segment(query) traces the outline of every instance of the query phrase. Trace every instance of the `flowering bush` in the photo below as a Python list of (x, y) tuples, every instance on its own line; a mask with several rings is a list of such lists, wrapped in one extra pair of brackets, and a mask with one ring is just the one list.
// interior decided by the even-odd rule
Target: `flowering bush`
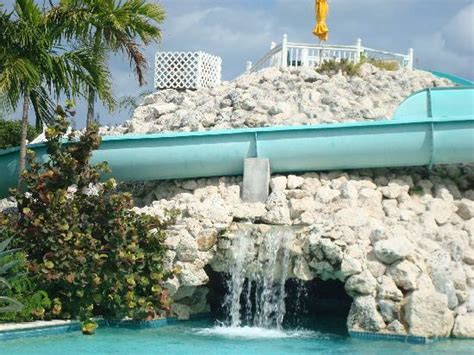
[(96, 126), (90, 128), (77, 140), (73, 131), (66, 142), (62, 139), (68, 127), (64, 117), (60, 117), (57, 125), (46, 130), (49, 160), (43, 163), (38, 162), (33, 152), (28, 155), (29, 169), (22, 174), (25, 192), (13, 191), (18, 204), (18, 214), (3, 223), (15, 237), (16, 243), (27, 255), (29, 276), (56, 302), (51, 311), (56, 318), (80, 317), (86, 319), (92, 315), (102, 315), (107, 318), (122, 318), (126, 316), (136, 319), (150, 319), (168, 313), (169, 303), (167, 291), (162, 288), (163, 281), (170, 276), (163, 267), (165, 229), (170, 221), (163, 221), (151, 216), (138, 214), (131, 210), (133, 203), (131, 195), (126, 193), (117, 193), (114, 179), (100, 183), (101, 176), (109, 170), (105, 162), (92, 167), (89, 162), (93, 151), (99, 148), (101, 140)]

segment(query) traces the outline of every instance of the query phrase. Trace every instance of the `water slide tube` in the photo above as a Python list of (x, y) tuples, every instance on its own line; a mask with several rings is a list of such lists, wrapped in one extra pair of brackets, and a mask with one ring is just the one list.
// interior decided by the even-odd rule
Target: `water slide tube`
[[(119, 181), (174, 179), (237, 175), (243, 175), (244, 159), (255, 157), (270, 159), (272, 173), (282, 173), (340, 169), (412, 166), (429, 166), (436, 164), (474, 163), (474, 87), (427, 89), (413, 94), (402, 103), (391, 120), (317, 125), (224, 130), (199, 132), (112, 136), (104, 137), (101, 146), (93, 155), (93, 163), (107, 161), (112, 169), (112, 175)], [(7, 196), (8, 188), (17, 185), (19, 147), (0, 151), (0, 196)], [(39, 159), (47, 159), (44, 143), (28, 146), (35, 151)]]

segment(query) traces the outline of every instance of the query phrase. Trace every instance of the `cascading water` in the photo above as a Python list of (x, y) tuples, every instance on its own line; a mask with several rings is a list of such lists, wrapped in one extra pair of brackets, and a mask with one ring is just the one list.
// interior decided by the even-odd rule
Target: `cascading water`
[(274, 229), (261, 236), (261, 240), (257, 240), (248, 230), (239, 231), (234, 239), (233, 248), (234, 261), (230, 271), (231, 276), (228, 281), (228, 292), (225, 299), (225, 303), (229, 312), (228, 323), (229, 327), (238, 327), (243, 325), (263, 328), (280, 330), (285, 316), (285, 282), (288, 274), (289, 254), (289, 246), (293, 237), (292, 231), (287, 229)]

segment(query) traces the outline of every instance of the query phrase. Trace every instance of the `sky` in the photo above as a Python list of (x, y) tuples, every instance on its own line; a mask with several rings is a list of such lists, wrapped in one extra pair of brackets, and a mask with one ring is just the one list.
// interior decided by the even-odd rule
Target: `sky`
[[(161, 26), (163, 35), (162, 43), (152, 45), (144, 50), (150, 65), (147, 76), (148, 85), (140, 88), (126, 60), (117, 56), (109, 58), (115, 96), (136, 95), (145, 90), (153, 90), (153, 60), (156, 51), (194, 51), (201, 50), (223, 57), (223, 80), (230, 80), (243, 73), (247, 59), (256, 62), (269, 48), (272, 41), (280, 43), (284, 33), (288, 34), (289, 41), (312, 43), (317, 42), (311, 32), (315, 23), (314, 0), (161, 0), (156, 2), (162, 5), (167, 13), (167, 18)], [(329, 44), (353, 44), (361, 37), (363, 46), (401, 53), (408, 53), (409, 48), (414, 48), (415, 64), (419, 69), (444, 71), (474, 80), (474, 0), (328, 0), (330, 7), (328, 22), (330, 33)], [(98, 107), (101, 124), (118, 124), (130, 118), (128, 112), (110, 113), (102, 107)], [(81, 100), (78, 104), (77, 127), (84, 126), (86, 106)], [(7, 8), (11, 8), (13, 0), (3, 1)]]

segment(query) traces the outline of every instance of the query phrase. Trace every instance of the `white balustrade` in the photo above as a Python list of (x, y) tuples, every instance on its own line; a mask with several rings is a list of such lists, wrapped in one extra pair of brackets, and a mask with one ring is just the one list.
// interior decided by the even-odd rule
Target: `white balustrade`
[(211, 88), (220, 84), (221, 80), (222, 62), (222, 58), (200, 51), (198, 52), (157, 52), (155, 58), (155, 76), (154, 85), (156, 89), (188, 89)]
[(347, 60), (354, 63), (358, 63), (364, 56), (368, 58), (397, 62), (402, 67), (413, 69), (413, 51), (412, 47), (407, 55), (368, 48), (362, 46), (362, 40), (358, 38), (355, 45), (340, 45), (299, 43), (289, 42), (285, 33), (281, 44), (277, 45), (273, 41), (270, 50), (253, 66), (251, 62), (247, 66), (248, 72), (255, 72), (268, 67), (316, 67), (320, 65), (325, 61), (332, 60), (340, 61)]

